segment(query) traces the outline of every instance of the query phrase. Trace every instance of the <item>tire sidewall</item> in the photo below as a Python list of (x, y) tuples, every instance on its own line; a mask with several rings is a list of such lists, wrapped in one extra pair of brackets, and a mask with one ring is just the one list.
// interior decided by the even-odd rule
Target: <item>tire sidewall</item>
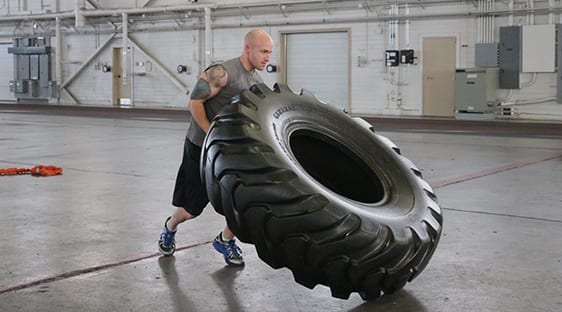
[[(424, 198), (418, 179), (414, 175), (402, 156), (392, 149), (393, 144), (386, 138), (376, 134), (356, 122), (349, 116), (326, 104), (319, 102), (315, 97), (284, 92), (280, 94), (273, 93), (259, 104), (259, 123), (265, 136), (264, 140), (269, 142), (283, 164), (282, 166), (291, 169), (303, 181), (303, 185), (310, 193), (319, 193), (328, 198), (331, 203), (338, 205), (364, 218), (386, 224), (392, 223), (404, 226), (410, 225), (414, 214), (415, 218), (427, 208), (427, 203), (420, 199)], [(314, 179), (301, 165), (291, 149), (289, 142), (292, 132), (303, 129), (319, 132), (344, 145), (359, 157), (374, 171), (381, 181), (384, 188), (385, 195), (383, 200), (373, 204), (358, 202), (335, 193)]]

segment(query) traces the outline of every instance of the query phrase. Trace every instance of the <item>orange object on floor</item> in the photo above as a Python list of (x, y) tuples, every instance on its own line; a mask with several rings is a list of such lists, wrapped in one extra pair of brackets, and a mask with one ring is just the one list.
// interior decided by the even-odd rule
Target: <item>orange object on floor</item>
[(39, 165), (31, 168), (32, 169), (26, 168), (0, 168), (0, 176), (9, 175), (15, 175), (30, 174), (33, 176), (48, 176), (61, 175), (63, 171), (61, 167), (58, 167), (50, 165), (48, 166)]

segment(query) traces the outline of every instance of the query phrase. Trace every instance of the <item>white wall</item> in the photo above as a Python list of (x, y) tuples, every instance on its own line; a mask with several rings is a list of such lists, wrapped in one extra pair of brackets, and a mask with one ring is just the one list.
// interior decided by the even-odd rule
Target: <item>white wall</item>
[[(408, 34), (405, 20), (399, 24), (398, 45), (399, 49), (412, 48), (418, 58), (416, 64), (390, 69), (384, 67), (383, 54), (391, 43), (388, 36), (389, 26), (388, 21), (378, 21), (377, 17), (389, 15), (388, 6), (380, 6), (367, 9), (359, 8), (352, 10), (322, 10), (302, 12), (273, 12), (265, 14), (240, 14), (230, 17), (214, 17), (212, 22), (213, 28), (213, 60), (218, 61), (237, 56), (241, 53), (244, 33), (254, 27), (261, 27), (270, 33), (278, 43), (280, 31), (326, 29), (351, 29), (351, 112), (360, 115), (421, 115), (422, 84), (421, 47), (423, 38), (434, 36), (457, 36), (457, 68), (469, 68), (474, 66), (474, 49), (477, 39), (477, 26), (475, 17), (464, 18), (457, 16), (445, 18), (436, 16), (451, 13), (466, 14), (477, 11), (470, 1), (459, 1), (455, 4), (435, 6), (411, 6), (409, 13), (415, 17), (410, 20)], [(168, 22), (143, 22), (134, 17), (131, 36), (137, 40), (175, 76), (190, 89), (195, 81), (204, 60), (203, 50), (204, 36), (202, 19), (187, 17), (178, 13), (178, 20)], [(498, 90), (496, 97), (506, 103), (519, 103), (516, 118), (562, 120), (562, 105), (551, 101), (535, 104), (526, 103), (556, 96), (556, 73), (538, 73), (533, 83), (514, 91)], [(120, 34), (106, 50), (102, 51), (68, 87), (82, 105), (111, 105), (111, 74), (102, 73), (98, 65), (112, 60), (111, 47), (121, 47)], [(133, 75), (133, 95), (135, 106), (184, 108), (188, 97), (153, 65), (151, 71), (142, 76)], [(94, 35), (92, 26), (85, 26), (78, 35), (73, 28), (73, 18), (63, 22), (63, 81), (81, 66), (85, 60), (109, 34)], [(134, 8), (144, 4), (147, 0), (96, 0), (102, 9)], [(30, 21), (19, 25), (0, 23), (0, 39), (8, 42), (13, 34), (22, 30), (32, 31)], [(60, 12), (71, 12), (74, 8), (74, 1), (43, 0), (43, 11), (52, 10), (58, 4)], [(10, 5), (0, 8), (0, 15), (27, 14), (29, 10), (18, 12), (17, 8), (21, 1), (9, 0)], [(159, 0), (150, 2), (152, 6), (173, 5), (190, 5), (188, 0)], [(507, 15), (495, 18), (494, 32), (495, 42), (499, 37), (499, 27), (509, 24)], [(262, 76), (267, 84), (271, 86), (280, 79), (276, 73), (263, 72)], [(133, 48), (132, 70), (137, 70), (136, 64), (148, 59)], [(214, 1), (199, 0), (199, 4), (236, 5), (241, 2), (232, 0)], [(180, 64), (185, 64), (193, 70), (190, 74), (177, 74), (174, 69)], [(514, 24), (526, 24), (529, 19), (525, 16), (514, 16)], [(272, 57), (272, 63), (279, 63), (280, 52), (278, 44)], [(544, 13), (534, 18), (536, 24), (549, 22)], [(60, 104), (75, 104), (64, 92), (60, 100)], [(532, 74), (521, 74), (522, 84), (532, 81)], [(507, 4), (496, 0), (496, 10), (507, 10)], [(54, 32), (54, 21), (42, 25), (47, 31)], [(246, 0), (242, 3), (274, 3), (271, 1)], [(144, 32), (134, 31), (135, 26), (143, 26)], [(546, 3), (537, 1), (535, 7), (544, 7)], [(366, 59), (366, 63), (358, 64), (358, 57)], [(400, 80), (401, 86), (393, 85), (392, 80)], [(111, 30), (111, 26), (103, 25), (99, 29)], [(164, 27), (169, 29), (154, 31), (154, 27)], [(522, 3), (517, 2), (516, 9), (523, 7)], [(555, 15), (555, 22), (560, 21), (560, 15)], [(430, 18), (423, 18), (424, 14), (435, 16)], [(401, 7), (400, 14), (405, 14), (405, 10)], [(114, 21), (116, 27), (120, 27), (119, 23)]]

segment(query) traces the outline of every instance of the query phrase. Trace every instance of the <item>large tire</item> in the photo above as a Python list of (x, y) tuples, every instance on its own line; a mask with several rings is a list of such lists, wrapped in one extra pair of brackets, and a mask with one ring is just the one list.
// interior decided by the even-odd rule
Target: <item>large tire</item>
[(442, 214), (430, 185), (423, 180), (421, 173), (412, 162), (401, 155), (399, 149), (388, 139), (375, 133), (370, 126), (357, 122), (344, 113), (320, 102), (311, 94), (295, 94), (286, 85), (277, 84), (273, 91), (262, 83), (242, 92), (238, 101), (228, 106), (214, 119), (203, 146), (201, 173), (213, 207), (226, 216), (228, 225), (241, 241), (255, 245), (259, 257), (273, 268), (287, 267), (291, 270), (296, 281), (310, 289), (319, 284), (329, 286), (333, 297), (347, 299), (352, 292), (357, 292), (367, 301), (398, 290), (418, 275), (426, 266), (438, 243), (442, 228)]

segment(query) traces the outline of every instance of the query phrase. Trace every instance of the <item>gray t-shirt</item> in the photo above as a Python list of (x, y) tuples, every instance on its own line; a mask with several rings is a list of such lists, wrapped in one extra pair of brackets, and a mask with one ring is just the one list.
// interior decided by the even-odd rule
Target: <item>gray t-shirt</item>
[[(254, 84), (263, 82), (261, 78), (256, 71), (252, 72), (248, 72), (244, 67), (239, 57), (225, 61), (222, 65), (228, 73), (228, 79), (225, 87), (216, 95), (212, 98), (206, 100), (204, 104), (207, 118), (211, 121), (224, 106), (230, 104), (232, 97), (239, 95), (243, 89), (248, 89)], [(192, 118), (187, 133), (187, 138), (194, 144), (198, 146), (202, 146), (205, 137), (205, 133)]]

